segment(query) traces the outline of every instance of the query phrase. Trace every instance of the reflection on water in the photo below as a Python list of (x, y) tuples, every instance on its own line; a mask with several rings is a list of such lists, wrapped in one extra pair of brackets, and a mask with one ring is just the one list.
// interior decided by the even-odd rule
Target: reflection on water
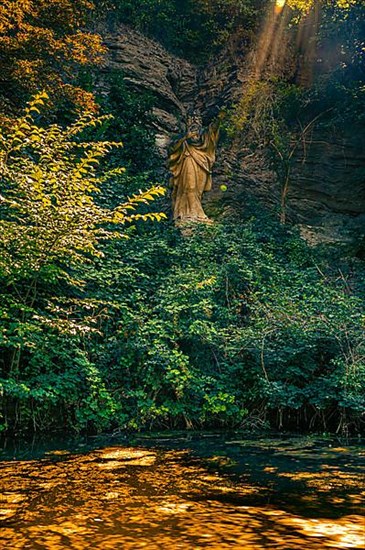
[(361, 461), (362, 447), (341, 447), (304, 438), (254, 440), (196, 436), (189, 441), (182, 436), (173, 438), (138, 438), (131, 444), (106, 444), (96, 440), (93, 449), (83, 447), (85, 453), (75, 452), (75, 447), (66, 443), (42, 452), (35, 458), (22, 449), (12, 449), (12, 460), (5, 455), (0, 465), (2, 482), (0, 547), (6, 549), (122, 549), (155, 549), (236, 548), (257, 550), (271, 548), (290, 550), (315, 549), (363, 548), (365, 535), (361, 508), (365, 487)]

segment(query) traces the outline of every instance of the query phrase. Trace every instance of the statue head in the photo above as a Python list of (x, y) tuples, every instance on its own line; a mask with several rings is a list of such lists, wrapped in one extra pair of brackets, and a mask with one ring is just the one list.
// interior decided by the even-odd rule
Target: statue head
[(202, 119), (199, 113), (195, 111), (187, 117), (187, 133), (190, 134), (190, 138), (193, 142), (197, 142), (200, 141), (202, 133)]

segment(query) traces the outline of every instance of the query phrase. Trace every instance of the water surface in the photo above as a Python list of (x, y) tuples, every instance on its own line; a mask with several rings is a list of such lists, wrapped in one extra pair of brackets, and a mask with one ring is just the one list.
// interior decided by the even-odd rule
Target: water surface
[(364, 520), (362, 516), (365, 488), (363, 469), (364, 447), (360, 441), (342, 441), (337, 439), (305, 437), (248, 437), (238, 433), (220, 434), (189, 434), (185, 432), (131, 437), (110, 437), (69, 440), (57, 439), (27, 443), (5, 441), (0, 452), (2, 489), (0, 547), (6, 549), (127, 549), (157, 549), (240, 548), (250, 550), (273, 548), (291, 550), (335, 548), (364, 548)]

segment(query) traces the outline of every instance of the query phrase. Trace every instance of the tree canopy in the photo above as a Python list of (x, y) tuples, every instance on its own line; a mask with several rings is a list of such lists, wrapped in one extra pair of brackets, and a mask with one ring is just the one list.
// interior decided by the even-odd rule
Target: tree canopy
[(0, 47), (2, 51), (0, 62), (0, 106), (3, 111), (16, 112), (29, 97), (41, 89), (46, 89), (54, 101), (59, 103), (64, 101), (83, 109), (96, 107), (92, 94), (77, 86), (77, 73), (80, 68), (93, 65), (100, 62), (105, 51), (100, 36), (86, 29), (86, 23), (94, 6), (90, 0), (25, 0), (21, 2), (14, 0), (4, 0), (0, 7)]

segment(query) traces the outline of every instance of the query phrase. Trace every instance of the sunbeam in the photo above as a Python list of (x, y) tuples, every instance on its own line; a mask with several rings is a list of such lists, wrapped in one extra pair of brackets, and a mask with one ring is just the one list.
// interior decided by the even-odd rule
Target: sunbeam
[[(286, 0), (277, 0), (269, 5), (257, 41), (250, 56), (250, 80), (254, 81), (271, 78), (280, 74), (288, 61), (289, 52), (288, 48), (289, 42), (290, 23), (293, 17), (293, 11)], [(318, 2), (314, 2), (300, 18), (297, 28), (297, 37), (292, 42), (296, 44), (297, 58), (296, 80), (299, 85), (308, 86), (312, 84), (312, 76), (316, 55), (316, 38), (320, 17), (320, 8)]]

